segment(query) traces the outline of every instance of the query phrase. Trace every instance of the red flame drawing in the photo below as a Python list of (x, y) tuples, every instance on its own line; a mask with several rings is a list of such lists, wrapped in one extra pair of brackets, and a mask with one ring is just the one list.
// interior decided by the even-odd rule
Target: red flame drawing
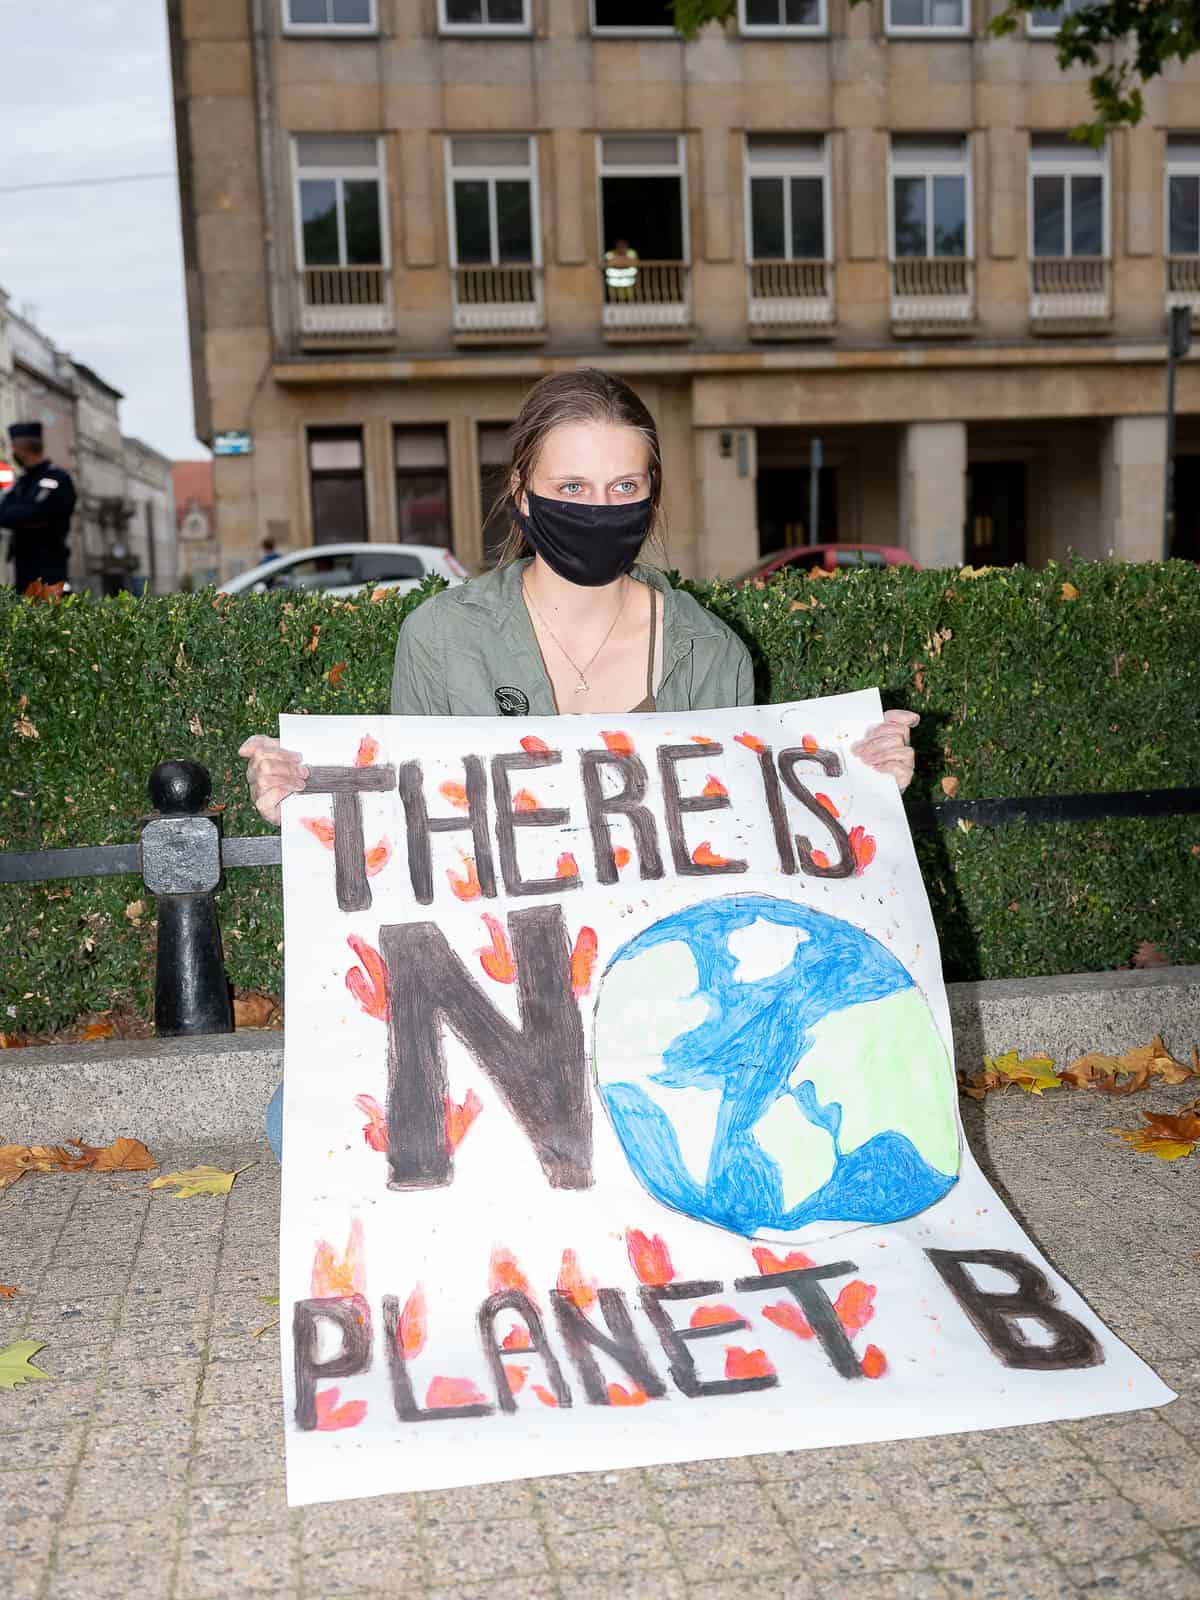
[(691, 741), (703, 746), (714, 746), (719, 742), (710, 736), (701, 734), (691, 735)]
[(816, 792), (814, 796), (816, 800), (833, 818), (837, 819), (840, 817), (840, 813), (836, 805), (828, 795), (822, 792)]
[(726, 1350), (725, 1375), (726, 1379), (739, 1379), (774, 1376), (775, 1369), (762, 1349), (748, 1351), (736, 1346), (727, 1346)]
[(306, 817), (301, 819), (301, 825), (327, 849), (332, 849), (334, 845), (334, 825), (330, 819), (323, 817), (310, 818)]
[(339, 1406), (340, 1389), (336, 1386), (326, 1390), (318, 1391), (315, 1397), (316, 1427), (317, 1431), (336, 1431), (355, 1426), (364, 1419), (367, 1409), (367, 1402), (360, 1400), (347, 1402)]
[(613, 854), (615, 863), (618, 869), (621, 869), (628, 864), (631, 858), (631, 854), (628, 848), (619, 845), (614, 848)]
[(804, 751), (808, 753), (815, 753), (819, 748), (819, 744), (816, 738), (810, 734), (806, 734), (802, 738), (801, 744)]
[(364, 735), (360, 741), (355, 758), (355, 766), (360, 768), (370, 766), (375, 760), (379, 751), (379, 746), (377, 741), (369, 735)]
[(661, 1286), (672, 1281), (676, 1275), (667, 1245), (659, 1234), (651, 1237), (637, 1229), (627, 1229), (626, 1242), (629, 1259), (640, 1282), (647, 1285)]
[(813, 1331), (799, 1306), (789, 1300), (763, 1306), (763, 1316), (773, 1324), (803, 1339), (813, 1338)]
[(634, 743), (627, 733), (620, 731), (614, 732), (602, 732), (601, 737), (606, 747), (610, 753), (620, 756), (630, 756), (634, 754)]
[(697, 1307), (690, 1317), (690, 1327), (697, 1328), (726, 1324), (742, 1320), (739, 1312), (728, 1306), (718, 1304)]
[(358, 936), (351, 933), (346, 940), (363, 966), (351, 966), (346, 975), (346, 985), (365, 1013), (379, 1020), (389, 1020), (390, 1008), (387, 991), (387, 970), (380, 953)]
[(501, 1342), (501, 1349), (511, 1352), (527, 1351), (533, 1348), (528, 1331), (523, 1325), (517, 1324), (506, 1334)]
[(366, 1293), (365, 1244), (361, 1219), (355, 1218), (351, 1225), (345, 1252), (340, 1256), (328, 1241), (321, 1239), (316, 1242), (311, 1277), (311, 1294), (313, 1298), (339, 1298)]
[(556, 1397), (547, 1389), (542, 1385), (536, 1384), (532, 1386), (532, 1392), (539, 1400), (543, 1404), (551, 1408), (556, 1408), (559, 1403)]
[(862, 826), (857, 826), (850, 830), (849, 841), (856, 863), (855, 875), (861, 875), (865, 869), (876, 857), (876, 842), (873, 836), (867, 834)]
[(392, 848), (390, 840), (385, 834), (376, 845), (365, 852), (365, 869), (368, 877), (374, 877), (387, 865), (391, 858)]
[(811, 1268), (816, 1264), (801, 1251), (789, 1251), (785, 1258), (780, 1258), (769, 1247), (761, 1246), (753, 1249), (752, 1254), (761, 1275), (769, 1275), (792, 1270), (802, 1270)]
[(489, 1293), (515, 1292), (534, 1298), (527, 1278), (521, 1269), (513, 1252), (503, 1246), (495, 1246), (492, 1251), (489, 1266)]
[(843, 1287), (834, 1304), (834, 1309), (846, 1333), (852, 1336), (863, 1329), (874, 1315), (873, 1303), (877, 1288), (860, 1280), (855, 1280)]
[(518, 1394), (524, 1386), (530, 1369), (513, 1364), (511, 1365), (506, 1364), (503, 1369), (510, 1391), (513, 1395)]
[(888, 1369), (887, 1359), (883, 1351), (873, 1344), (869, 1344), (861, 1360), (861, 1368), (865, 1377), (872, 1379), (877, 1379), (883, 1376)]
[(710, 842), (706, 840), (701, 843), (693, 850), (691, 858), (694, 864), (706, 867), (721, 867), (728, 864), (728, 859), (713, 851)]
[(577, 877), (579, 873), (576, 858), (569, 852), (565, 852), (559, 855), (556, 866), (556, 876), (563, 879)]
[(549, 753), (550, 747), (545, 741), (535, 735), (527, 735), (520, 739), (521, 748), (530, 754), (537, 753)]
[(763, 753), (766, 747), (763, 741), (756, 736), (748, 733), (743, 733), (734, 737), (736, 742), (756, 753)]
[(425, 1409), (441, 1409), (486, 1403), (486, 1398), (469, 1379), (435, 1376), (430, 1383), (425, 1398)]
[(515, 981), (516, 967), (506, 930), (498, 918), (484, 913), (482, 919), (491, 937), (491, 945), (483, 947), (478, 952), (481, 966), (487, 975), (497, 982), (508, 985)]
[(401, 1313), (395, 1336), (397, 1347), (406, 1360), (415, 1359), (425, 1347), (428, 1329), (427, 1303), (422, 1285), (418, 1283), (408, 1297)]
[(575, 1250), (567, 1248), (563, 1251), (561, 1265), (556, 1286), (559, 1291), (568, 1296), (579, 1309), (586, 1310), (596, 1301), (597, 1279), (584, 1277)]
[(463, 854), (465, 872), (460, 875), (451, 868), (446, 869), (448, 881), (453, 892), (460, 901), (469, 901), (479, 898), (482, 892), (473, 857)]
[(638, 1407), (647, 1403), (647, 1395), (639, 1386), (634, 1385), (627, 1389), (622, 1385), (614, 1382), (607, 1385), (607, 1396), (610, 1404), (619, 1407)]
[(811, 857), (813, 864), (822, 869), (828, 869), (830, 865), (830, 861), (828, 855), (823, 851), (815, 849), (811, 851)]
[(576, 997), (584, 996), (590, 991), (591, 983), (598, 950), (598, 941), (596, 933), (591, 927), (583, 926), (576, 937), (570, 960), (570, 968), (572, 991)]
[(728, 791), (724, 784), (714, 775), (709, 774), (702, 790), (702, 796), (709, 798), (728, 798)]
[(483, 1108), (483, 1102), (473, 1089), (469, 1088), (462, 1103), (457, 1105), (448, 1095), (445, 1099), (445, 1125), (447, 1141), (451, 1150), (456, 1150)]
[(447, 780), (439, 785), (439, 792), (451, 805), (457, 809), (465, 811), (469, 809), (469, 803), (466, 789), (464, 785), (455, 781)]
[(355, 1097), (354, 1103), (357, 1109), (369, 1118), (363, 1129), (364, 1139), (369, 1148), (378, 1152), (386, 1151), (388, 1142), (388, 1131), (385, 1110), (373, 1096), (364, 1093)]
[(513, 810), (518, 813), (529, 813), (538, 810), (538, 802), (535, 796), (527, 789), (521, 788), (512, 797)]

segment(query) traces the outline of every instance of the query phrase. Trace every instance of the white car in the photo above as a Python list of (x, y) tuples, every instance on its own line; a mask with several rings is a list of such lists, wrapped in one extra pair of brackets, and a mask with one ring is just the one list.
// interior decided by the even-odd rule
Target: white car
[(220, 586), (218, 592), (232, 595), (283, 590), (323, 593), (348, 597), (368, 585), (405, 591), (416, 588), (427, 576), (437, 575), (453, 586), (461, 583), (469, 576), (460, 562), (446, 549), (429, 545), (370, 543), (329, 543), (285, 553), (232, 578)]

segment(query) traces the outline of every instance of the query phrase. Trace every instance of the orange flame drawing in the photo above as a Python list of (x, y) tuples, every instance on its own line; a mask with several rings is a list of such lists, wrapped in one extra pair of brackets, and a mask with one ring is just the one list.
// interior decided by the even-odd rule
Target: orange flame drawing
[(518, 813), (528, 813), (538, 810), (538, 802), (535, 796), (527, 789), (521, 788), (512, 797), (513, 810)]
[(533, 1348), (528, 1331), (523, 1325), (517, 1324), (506, 1334), (501, 1342), (501, 1349), (511, 1352), (527, 1351)]
[(799, 1251), (789, 1251), (785, 1258), (780, 1258), (768, 1247), (760, 1246), (753, 1249), (752, 1254), (761, 1275), (770, 1275), (786, 1271), (811, 1269), (815, 1264), (807, 1255)]
[(521, 1269), (513, 1252), (505, 1247), (495, 1246), (492, 1251), (489, 1266), (489, 1293), (494, 1294), (512, 1291), (534, 1298), (527, 1278)]
[(355, 1426), (366, 1416), (367, 1402), (360, 1400), (347, 1402), (339, 1406), (340, 1388), (335, 1387), (317, 1392), (315, 1397), (316, 1427), (317, 1431), (336, 1431)]
[(575, 941), (570, 960), (571, 981), (573, 994), (578, 998), (589, 993), (598, 949), (597, 933), (587, 925), (580, 929)]
[(845, 1331), (851, 1336), (862, 1330), (873, 1317), (876, 1288), (860, 1280), (855, 1280), (842, 1288), (834, 1304), (834, 1309)]
[(614, 732), (602, 732), (601, 737), (606, 747), (610, 753), (620, 756), (630, 756), (634, 754), (634, 743), (627, 733), (620, 731)]
[(447, 780), (439, 785), (439, 792), (454, 808), (465, 811), (469, 809), (469, 803), (466, 789), (464, 785), (455, 781)]
[(387, 865), (391, 858), (392, 848), (390, 840), (385, 834), (376, 845), (365, 852), (365, 869), (368, 877), (374, 877)]
[(558, 858), (556, 866), (556, 873), (557, 877), (565, 879), (579, 876), (578, 866), (574, 855), (569, 852), (563, 852)]
[(815, 849), (811, 851), (811, 857), (813, 864), (822, 869), (828, 869), (830, 865), (829, 857), (825, 852)]
[(709, 798), (728, 798), (728, 791), (724, 784), (715, 776), (710, 774), (702, 790), (702, 796)]
[(763, 1316), (773, 1324), (803, 1339), (813, 1338), (813, 1331), (799, 1306), (792, 1302), (785, 1301), (763, 1306)]
[(634, 1385), (627, 1389), (622, 1385), (614, 1382), (607, 1385), (607, 1396), (610, 1404), (619, 1407), (637, 1407), (647, 1403), (647, 1395), (639, 1386)]
[(727, 1305), (718, 1305), (699, 1306), (692, 1314), (689, 1325), (693, 1328), (699, 1328), (731, 1323), (741, 1320), (740, 1313)]
[(503, 1369), (510, 1391), (513, 1395), (518, 1394), (524, 1386), (530, 1369), (513, 1364), (511, 1365), (506, 1364)]
[(339, 1298), (366, 1293), (365, 1244), (361, 1218), (355, 1218), (351, 1225), (345, 1252), (340, 1257), (330, 1243), (323, 1239), (317, 1241), (311, 1276), (311, 1294), (313, 1298)]
[(351, 966), (346, 975), (346, 985), (365, 1013), (379, 1020), (389, 1020), (390, 1008), (387, 991), (387, 970), (380, 953), (358, 936), (351, 933), (346, 940), (363, 967)]
[(803, 750), (809, 753), (815, 753), (819, 748), (819, 744), (816, 738), (810, 734), (806, 734), (802, 738), (801, 742)]
[(301, 819), (301, 825), (326, 848), (332, 849), (334, 844), (334, 825), (330, 819), (322, 817), (312, 818), (306, 817)]
[(575, 1250), (567, 1248), (563, 1251), (561, 1265), (556, 1286), (559, 1291), (568, 1296), (579, 1309), (586, 1310), (595, 1302), (598, 1283), (595, 1278), (587, 1279), (582, 1273)]
[(535, 735), (528, 735), (520, 738), (520, 746), (528, 753), (549, 753), (550, 747), (545, 741)]
[(469, 1379), (435, 1376), (430, 1383), (425, 1398), (425, 1409), (441, 1409), (486, 1403), (486, 1398)]
[(713, 851), (708, 840), (702, 842), (693, 850), (691, 858), (694, 864), (706, 867), (721, 867), (728, 864), (728, 859)]
[(832, 817), (836, 819), (840, 817), (840, 813), (837, 807), (830, 797), (826, 794), (821, 792), (816, 792), (814, 796), (816, 800)]
[(739, 1379), (774, 1376), (776, 1370), (762, 1349), (748, 1351), (736, 1346), (727, 1346), (726, 1350), (725, 1375), (726, 1379)]
[(456, 1150), (483, 1108), (483, 1102), (473, 1089), (469, 1088), (461, 1105), (454, 1102), (448, 1095), (445, 1099), (445, 1125), (447, 1141), (452, 1152)]
[(422, 1285), (418, 1283), (409, 1296), (402, 1310), (396, 1332), (397, 1347), (406, 1360), (416, 1359), (425, 1346), (428, 1329), (427, 1303)]
[(735, 742), (756, 753), (763, 753), (766, 747), (762, 740), (748, 732), (735, 736)]
[(465, 872), (460, 875), (451, 868), (446, 869), (448, 881), (453, 892), (460, 901), (469, 901), (479, 898), (482, 892), (475, 865), (474, 858), (463, 854)]
[(373, 1096), (364, 1093), (356, 1096), (354, 1103), (357, 1109), (368, 1117), (368, 1121), (363, 1128), (364, 1139), (369, 1148), (378, 1152), (386, 1151), (388, 1143), (388, 1131), (385, 1110)]
[(626, 1234), (627, 1253), (640, 1283), (661, 1286), (672, 1281), (676, 1275), (667, 1245), (659, 1234), (649, 1238), (645, 1233), (635, 1229), (627, 1229)]
[(535, 1385), (532, 1386), (532, 1391), (542, 1404), (552, 1408), (557, 1408), (559, 1403), (556, 1397), (547, 1389), (542, 1385)]
[(876, 842), (872, 835), (866, 834), (863, 826), (856, 826), (850, 831), (849, 841), (856, 863), (856, 875), (861, 875), (874, 859), (876, 854)]
[(691, 735), (691, 741), (703, 746), (714, 746), (719, 742), (710, 736), (701, 734)]
[(379, 751), (379, 746), (377, 741), (369, 735), (364, 735), (359, 744), (355, 759), (355, 766), (360, 768), (370, 766), (375, 760)]
[(888, 1370), (888, 1364), (884, 1352), (875, 1345), (869, 1344), (861, 1360), (861, 1368), (865, 1377), (872, 1379), (877, 1379), (883, 1376)]
[(483, 914), (482, 919), (491, 937), (491, 945), (483, 947), (478, 952), (481, 965), (486, 974), (498, 983), (510, 984), (515, 981), (516, 967), (506, 930), (497, 918), (489, 914)]
[(618, 869), (621, 869), (628, 864), (631, 858), (631, 854), (628, 848), (619, 845), (614, 848), (613, 854), (615, 863)]

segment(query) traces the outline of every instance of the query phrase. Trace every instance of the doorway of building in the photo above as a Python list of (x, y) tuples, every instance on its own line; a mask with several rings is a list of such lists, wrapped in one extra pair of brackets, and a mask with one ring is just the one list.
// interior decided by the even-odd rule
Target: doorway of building
[(760, 467), (757, 475), (756, 496), (760, 555), (769, 555), (779, 550), (811, 543), (834, 543), (838, 540), (836, 467), (822, 465), (818, 474), (818, 511), (816, 537), (809, 539), (811, 473), (807, 467)]
[(1177, 455), (1175, 461), (1175, 531), (1170, 552), (1173, 557), (1200, 563), (1200, 455)]
[(972, 462), (967, 469), (967, 522), (964, 537), (964, 558), (967, 564), (1000, 566), (1022, 564), (1026, 561), (1027, 535), (1026, 519), (1027, 469), (1024, 461)]

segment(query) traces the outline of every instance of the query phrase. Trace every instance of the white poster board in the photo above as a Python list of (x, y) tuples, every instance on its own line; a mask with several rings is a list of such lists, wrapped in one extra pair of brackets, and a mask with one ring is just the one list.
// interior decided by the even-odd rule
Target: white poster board
[(284, 717), (280, 736), (312, 769), (306, 793), (285, 803), (283, 818), (287, 1008), (281, 1280), (289, 1503), (984, 1428), (1162, 1405), (1172, 1392), (1101, 1324), (1008, 1215), (962, 1143), (937, 938), (896, 785), (849, 754), (881, 712), (877, 694), (864, 692), (807, 703), (672, 716), (446, 719)]

